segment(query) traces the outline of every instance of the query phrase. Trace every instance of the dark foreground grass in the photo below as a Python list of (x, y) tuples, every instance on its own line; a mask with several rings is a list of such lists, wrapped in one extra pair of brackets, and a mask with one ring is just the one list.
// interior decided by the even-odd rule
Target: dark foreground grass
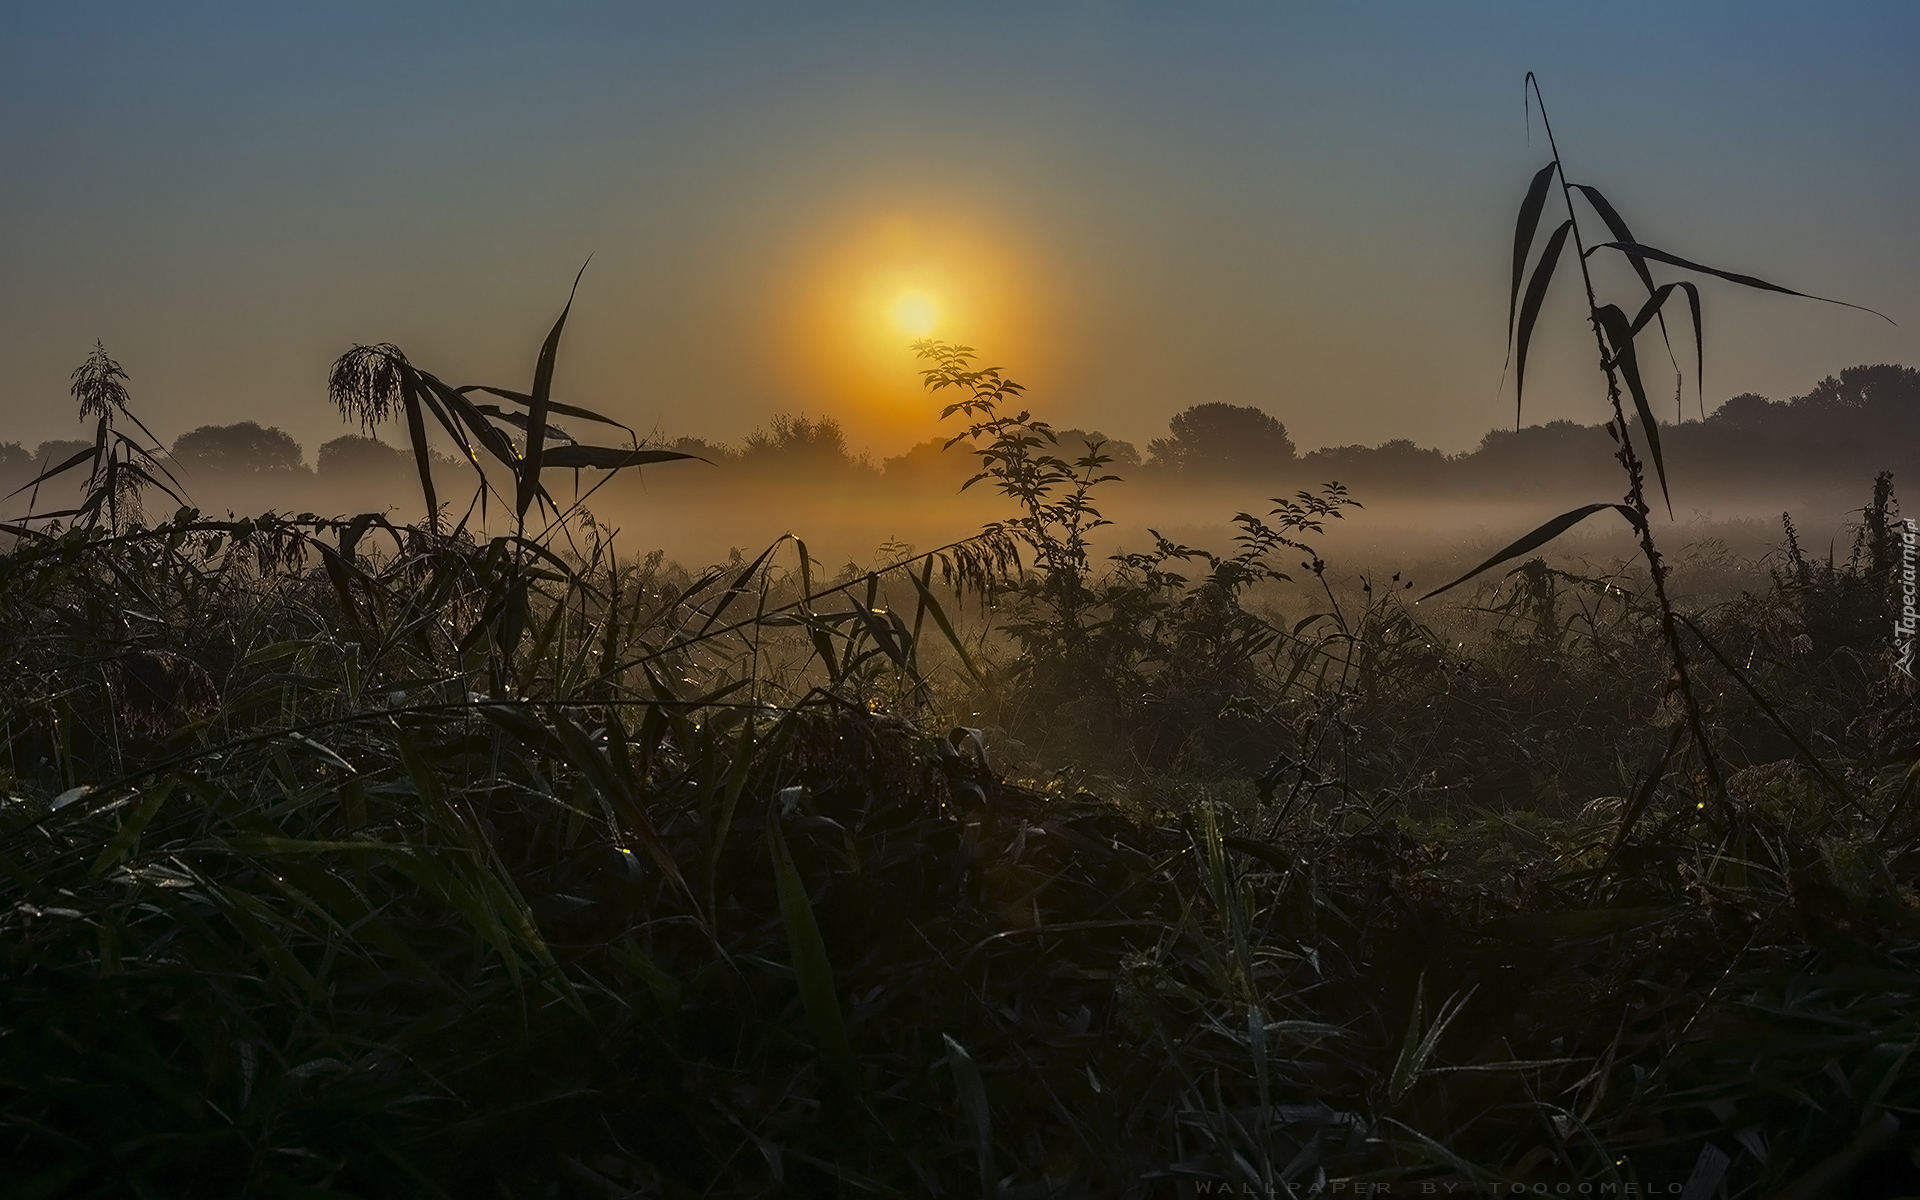
[[(873, 572), (817, 581), (803, 544), (699, 575), (620, 557), (587, 513), (555, 503), (542, 472), (672, 461), (675, 451), (577, 444), (548, 419), (617, 424), (550, 396), (565, 312), (548, 333), (528, 391), (447, 385), (386, 344), (349, 351), (329, 382), (345, 416), (406, 419), (428, 516), (415, 527), (374, 516), (139, 523), (141, 491), (163, 488), (104, 349), (75, 378), (96, 444), (37, 480), (92, 467), (80, 505), (11, 526), (0, 562), (0, 1190), (11, 1196), (1131, 1196), (1547, 1193), (1812, 1198), (1920, 1194), (1920, 720), (1888, 643), (1900, 571), (1891, 478), (1880, 477), (1847, 562), (1808, 559), (1789, 524), (1781, 561), (1742, 596), (1683, 613), (1668, 592), (1642, 462), (1667, 482), (1633, 347), (1670, 297), (1693, 286), (1652, 282), (1649, 261), (1766, 287), (1635, 242), (1598, 191), (1561, 180), (1568, 213), (1519, 291), (1558, 153), (1522, 206), (1513, 273), (1518, 359), (1564, 247), (1581, 261), (1627, 492), (1553, 519), (1468, 574), (1524, 559), (1450, 615), (1413, 610), (1400, 576), (1346, 586), (1309, 544), (1354, 501), (1336, 484), (1237, 515), (1231, 552), (1172, 544), (1095, 564), (1088, 550), (1109, 460), (1097, 443), (1071, 463), (1007, 378), (960, 346), (919, 345), (1012, 517), (974, 539)], [(1640, 535), (1640, 565), (1586, 573), (1527, 556), (1579, 520), (1610, 510)], [(427, 431), (438, 428), (476, 469), (475, 501), (457, 521), (439, 509)], [(1618, 250), (1650, 293), (1635, 321), (1595, 300), (1587, 255)], [(1576, 187), (1616, 240), (1586, 249), (1574, 211)], [(1304, 613), (1274, 607), (1283, 584), (1319, 597)], [(490, 499), (513, 532), (481, 541)]]
[[(350, 588), (294, 551), (339, 529), (309, 522), (211, 523), (187, 517), (160, 530), (66, 535), (0, 557), (9, 676), (0, 935), (0, 1156), (8, 1195), (1133, 1195), (1351, 1191), (1358, 1183), (1695, 1187), (1691, 1195), (1890, 1195), (1913, 1189), (1920, 1025), (1920, 848), (1904, 761), (1911, 701), (1866, 669), (1871, 564), (1821, 567), (1801, 560), (1708, 623), (1749, 679), (1781, 696), (1780, 726), (1724, 671), (1704, 702), (1722, 744), (1769, 762), (1732, 775), (1730, 819), (1682, 772), (1655, 669), (1620, 717), (1641, 722), (1613, 800), (1534, 811), (1436, 794), (1416, 760), (1539, 753), (1536, 723), (1602, 731), (1588, 688), (1622, 651), (1658, 645), (1657, 611), (1627, 606), (1584, 637), (1542, 627), (1541, 567), (1490, 598), (1508, 635), (1442, 656), (1414, 654), (1275, 690), (1250, 725), (1287, 753), (1265, 771), (1234, 766), (1232, 744), (1128, 790), (1007, 779), (977, 733), (928, 724), (932, 659), (877, 652), (887, 621), (807, 662), (816, 628), (865, 628), (896, 578), (769, 616), (798, 585), (746, 567), (697, 579), (599, 554), (533, 591), (529, 646), (504, 677), (487, 643), (487, 547), (402, 534), (389, 555), (348, 557)], [(1165, 733), (1165, 696), (1114, 704), (1120, 739)], [(1443, 755), (1404, 726), (1448, 695), (1461, 706)], [(1824, 751), (1797, 765), (1787, 733)]]

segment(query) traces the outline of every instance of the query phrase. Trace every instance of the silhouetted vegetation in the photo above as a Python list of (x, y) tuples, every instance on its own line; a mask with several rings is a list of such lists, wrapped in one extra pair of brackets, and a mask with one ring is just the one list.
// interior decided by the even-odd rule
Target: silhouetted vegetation
[(1152, 463), (1168, 471), (1186, 473), (1213, 472), (1244, 476), (1271, 476), (1286, 469), (1296, 458), (1295, 446), (1282, 423), (1258, 408), (1214, 402), (1193, 406), (1170, 418), (1168, 438), (1155, 438), (1148, 444)]
[(276, 428), (264, 428), (254, 422), (249, 421), (227, 426), (203, 426), (176, 438), (172, 448), (172, 458), (187, 469), (208, 475), (289, 476), (304, 469), (301, 448), (291, 436)]
[[(0, 565), (0, 889), (0, 1190), (20, 1196), (1107, 1196), (1358, 1193), (1363, 1187), (1812, 1196), (1913, 1193), (1920, 982), (1920, 723), (1891, 641), (1907, 561), (1886, 436), (1854, 447), (1835, 428), (1891, 430), (1913, 410), (1920, 372), (1856, 367), (1787, 404), (1739, 397), (1702, 423), (1655, 427), (1627, 363), (1677, 286), (1644, 279), (1655, 307), (1638, 321), (1591, 302), (1613, 418), (1497, 433), (1456, 459), (1400, 442), (1298, 454), (1277, 418), (1224, 403), (1188, 407), (1142, 458), (1091, 431), (1055, 429), (1010, 376), (951, 343), (917, 343), (948, 436), (874, 467), (830, 417), (780, 416), (736, 449), (708, 442), (585, 444), (573, 432), (622, 425), (552, 394), (564, 310), (524, 390), (447, 383), (389, 344), (352, 347), (330, 372), (329, 397), (362, 432), (323, 445), (313, 479), (413, 490), (418, 516), (146, 517), (161, 496), (219, 476), (294, 488), (309, 476), (290, 437), (255, 424), (197, 429), (174, 442), (175, 481), (103, 348), (76, 372), (74, 396), (96, 437), (58, 455), (0, 448), (26, 489), (84, 479), (72, 500), (12, 522)], [(795, 537), (703, 570), (632, 552), (589, 506), (615, 471), (664, 462), (709, 487), (873, 494), (894, 479), (992, 499), (997, 520), (928, 552), (895, 543), (833, 574)], [(1790, 520), (1767, 562), (1735, 563), (1706, 545), (1666, 566), (1651, 538), (1663, 472), (1679, 491), (1708, 454), (1762, 454), (1816, 431), (1865, 501), (1835, 552), (1811, 552)], [(1374, 492), (1589, 485), (1623, 494), (1547, 522), (1422, 607), (1409, 579), (1328, 561), (1326, 538)], [(1095, 539), (1123, 488), (1163, 496), (1186, 475), (1228, 480), (1249, 497), (1217, 547), (1172, 540), (1104, 555)], [(1610, 509), (1641, 537), (1638, 557), (1597, 568), (1535, 553), (1580, 518)], [(1519, 288), (1556, 154), (1524, 204), (1515, 273), (1515, 328), (1531, 326)], [(1629, 256), (1660, 264), (1594, 191), (1579, 188)], [(1727, 581), (1695, 604), (1665, 589), (1689, 569)]]

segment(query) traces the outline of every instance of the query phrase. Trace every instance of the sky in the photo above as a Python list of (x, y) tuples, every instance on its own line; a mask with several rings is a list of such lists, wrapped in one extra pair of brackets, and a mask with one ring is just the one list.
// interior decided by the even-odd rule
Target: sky
[[(202, 425), (255, 420), (317, 445), (348, 431), (324, 395), (328, 363), (355, 343), (391, 342), (448, 382), (520, 387), (583, 262), (554, 393), (657, 435), (737, 440), (779, 412), (834, 416), (877, 459), (949, 431), (920, 385), (902, 314), (1020, 380), (1037, 417), (1145, 444), (1190, 404), (1256, 405), (1284, 421), (1301, 449), (1404, 438), (1457, 453), (1516, 417), (1505, 332), (1514, 214), (1531, 174), (1550, 158), (1521, 81), (1536, 71), (1572, 180), (1601, 187), (1646, 242), (1699, 261), (1881, 310), (1898, 325), (1848, 309), (1707, 282), (1705, 408), (1743, 391), (1785, 398), (1857, 362), (1920, 364), (1920, 8), (1910, 4), (1628, 3), (1597, 10), (1565, 4), (700, 3), (0, 3), (0, 442), (80, 436), (66, 378), (99, 338), (128, 371), (135, 410), (163, 440)], [(1557, 282), (1530, 370), (1524, 421), (1605, 419), (1604, 392), (1569, 274)], [(1602, 263), (1598, 282), (1622, 305), (1637, 304), (1630, 278)], [(1688, 353), (1685, 412), (1699, 413)]]

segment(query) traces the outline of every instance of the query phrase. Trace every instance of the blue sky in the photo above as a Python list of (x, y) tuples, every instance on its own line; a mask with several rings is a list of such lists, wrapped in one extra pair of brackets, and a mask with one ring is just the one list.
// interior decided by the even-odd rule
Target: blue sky
[[(344, 430), (324, 399), (325, 366), (353, 342), (391, 341), (452, 382), (520, 383), (575, 271), (592, 254), (561, 360), (561, 391), (648, 430), (736, 439), (777, 412), (831, 413), (878, 455), (941, 432), (883, 302), (892, 288), (917, 287), (942, 301), (941, 337), (973, 344), (1023, 382), (1043, 416), (1145, 443), (1181, 407), (1210, 400), (1259, 405), (1285, 421), (1303, 447), (1403, 437), (1457, 451), (1514, 415), (1510, 381), (1500, 390), (1512, 215), (1528, 177), (1548, 156), (1520, 103), (1523, 73), (1538, 72), (1574, 179), (1604, 187), (1644, 240), (1704, 261), (1887, 311), (1899, 327), (1841, 308), (1707, 287), (1707, 406), (1747, 389), (1782, 398), (1858, 361), (1920, 362), (1920, 235), (1911, 216), (1920, 175), (1920, 9), (1909, 5), (1653, 4), (1594, 9), (1569, 5), (185, 4), (0, 4), (0, 396), (10, 441), (78, 435), (64, 381), (98, 336), (127, 368), (138, 410), (161, 436), (248, 418), (287, 429), (310, 448)], [(1601, 419), (1601, 395), (1577, 309), (1558, 305), (1530, 376), (1527, 419)]]

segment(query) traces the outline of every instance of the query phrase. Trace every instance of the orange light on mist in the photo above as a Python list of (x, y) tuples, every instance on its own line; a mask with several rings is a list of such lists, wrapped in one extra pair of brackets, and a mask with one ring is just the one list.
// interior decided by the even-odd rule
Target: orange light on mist
[(939, 303), (925, 292), (911, 291), (901, 294), (894, 302), (891, 309), (892, 320), (898, 329), (916, 339), (928, 337), (939, 323)]
[(1021, 240), (976, 218), (934, 213), (857, 216), (812, 234), (790, 264), (781, 301), (780, 357), (793, 368), (790, 404), (840, 419), (855, 444), (869, 444), (878, 456), (894, 454), (915, 443), (952, 434), (937, 419), (945, 397), (929, 399), (910, 343), (929, 336), (973, 346), (1024, 382), (1034, 377), (1035, 311), (1042, 309)]

